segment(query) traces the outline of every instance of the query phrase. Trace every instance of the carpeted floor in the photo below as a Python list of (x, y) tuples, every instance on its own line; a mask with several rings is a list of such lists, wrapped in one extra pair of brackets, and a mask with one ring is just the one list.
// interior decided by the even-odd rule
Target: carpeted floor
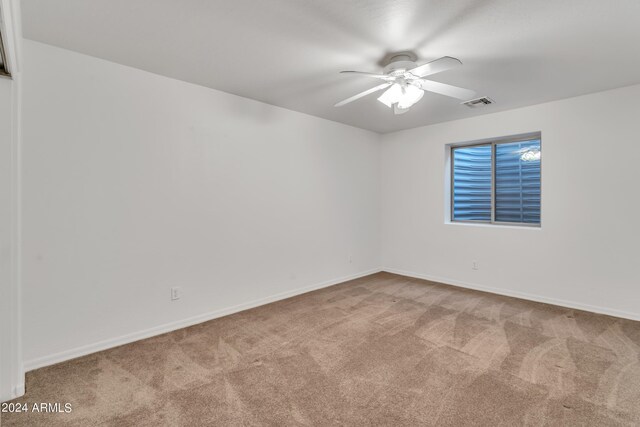
[(492, 426), (541, 425), (640, 425), (640, 323), (387, 274), (381, 273), (42, 369), (27, 373), (27, 395), (13, 402), (70, 402), (73, 412), (60, 414), (23, 413), (2, 415), (3, 426), (110, 425), (116, 426), (285, 425), (426, 425), (449, 426), (480, 425)]

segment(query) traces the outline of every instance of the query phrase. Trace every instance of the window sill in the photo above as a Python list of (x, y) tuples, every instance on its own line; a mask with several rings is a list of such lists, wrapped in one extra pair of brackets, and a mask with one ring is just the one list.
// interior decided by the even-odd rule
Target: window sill
[(538, 232), (542, 228), (540, 224), (523, 225), (511, 224), (489, 223), (476, 223), (472, 222), (452, 221), (445, 221), (445, 225), (462, 226), (478, 227), (491, 228), (512, 229), (525, 230), (538, 230)]

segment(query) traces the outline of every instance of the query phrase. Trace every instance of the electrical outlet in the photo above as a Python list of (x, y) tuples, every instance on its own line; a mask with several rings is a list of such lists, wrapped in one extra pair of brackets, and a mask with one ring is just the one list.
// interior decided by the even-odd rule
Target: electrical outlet
[(473, 261), (472, 262), (472, 269), (475, 270), (479, 270), (479, 262), (475, 260)]
[(172, 287), (171, 290), (171, 301), (180, 299), (181, 295), (181, 288), (179, 287)]

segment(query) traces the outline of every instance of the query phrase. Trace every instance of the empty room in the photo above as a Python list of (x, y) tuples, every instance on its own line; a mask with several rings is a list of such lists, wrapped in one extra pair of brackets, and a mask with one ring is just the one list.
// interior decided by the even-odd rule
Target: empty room
[(0, 425), (13, 426), (640, 426), (640, 269), (640, 221), (634, 217), (640, 210), (640, 0), (547, 0), (0, 0)]

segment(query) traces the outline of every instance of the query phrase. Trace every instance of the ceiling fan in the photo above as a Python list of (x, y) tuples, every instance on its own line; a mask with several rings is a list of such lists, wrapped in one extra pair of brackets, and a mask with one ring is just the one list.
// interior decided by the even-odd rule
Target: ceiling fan
[(475, 91), (454, 86), (426, 79), (424, 77), (456, 68), (462, 65), (461, 61), (455, 58), (446, 56), (421, 65), (416, 64), (416, 55), (411, 52), (402, 52), (391, 55), (384, 69), (383, 74), (355, 71), (341, 71), (340, 73), (360, 75), (381, 80), (385, 82), (335, 104), (335, 107), (339, 107), (376, 92), (386, 89), (377, 100), (393, 110), (395, 114), (403, 114), (423, 97), (424, 91), (428, 91), (455, 98), (465, 101), (471, 99), (476, 95)]

